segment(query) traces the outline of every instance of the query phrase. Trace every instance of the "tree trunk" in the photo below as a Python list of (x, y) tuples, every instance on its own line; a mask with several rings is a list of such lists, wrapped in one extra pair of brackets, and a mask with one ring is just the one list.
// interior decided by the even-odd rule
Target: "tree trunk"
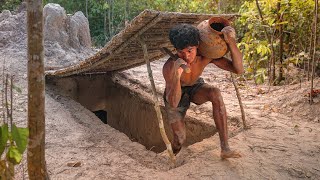
[(223, 0), (218, 0), (218, 14), (219, 14), (223, 13), (221, 12), (222, 6), (222, 2), (221, 1)]
[(107, 0), (109, 5), (108, 14), (108, 25), (109, 37), (111, 40), (112, 32), (112, 26), (111, 13), (111, 9), (112, 3), (111, 5), (111, 0)]
[(310, 72), (311, 62), (310, 62), (313, 55), (313, 42), (314, 36), (313, 38), (314, 34), (314, 25), (313, 27), (314, 21), (311, 25), (310, 41), (309, 50), (309, 56), (307, 64), (307, 79), (309, 82), (310, 78)]
[(41, 0), (27, 0), (27, 17), (28, 49), (28, 119), (29, 137), (27, 157), (28, 163), (28, 169), (29, 179), (34, 180), (41, 180), (46, 179), (45, 150), (45, 96), (44, 92), (45, 88), (44, 65), (43, 58), (44, 60), (43, 31), (43, 8)]
[[(279, 57), (280, 65), (279, 70), (278, 85), (283, 79), (283, 25), (281, 24), (279, 26), (279, 42), (280, 40), (279, 45)], [(280, 23), (282, 23), (283, 19), (283, 15), (278, 13), (278, 19), (279, 23)], [(278, 0), (277, 6), (278, 12), (280, 12), (281, 6), (280, 0), (279, 2)]]
[[(273, 85), (273, 83), (275, 79), (275, 51), (273, 45), (273, 38), (270, 34), (269, 36), (266, 26), (263, 26), (264, 28), (265, 37), (267, 38), (268, 42), (271, 46), (271, 57), (270, 62), (271, 60), (270, 67), (271, 65), (270, 70), (272, 71), (267, 74), (272, 75), (269, 78), (269, 85)], [(264, 20), (261, 9), (260, 8), (260, 4), (259, 6), (258, 0), (255, 0), (256, 4), (259, 14), (261, 21), (262, 24), (265, 25)]]
[(124, 23), (125, 27), (128, 23), (129, 19), (129, 0), (126, 0), (125, 3), (126, 3), (125, 6), (125, 10)]
[(88, 14), (88, 0), (86, 0), (86, 8), (85, 6), (86, 16), (89, 21)]
[(111, 0), (111, 29), (110, 40), (112, 36), (113, 38), (115, 29), (114, 26), (114, 0)]
[[(3, 87), (0, 87), (1, 88), (1, 92), (2, 98), (1, 100), (2, 106), (5, 105), (5, 85), (6, 81), (5, 76), (5, 58), (3, 62), (2, 77), (2, 83)], [(3, 124), (7, 123), (6, 120), (6, 114), (4, 110), (2, 110), (2, 112)]]
[(107, 34), (107, 13), (105, 9), (104, 14), (104, 29), (103, 27), (104, 37), (105, 39), (104, 40), (105, 45), (108, 39)]
[(313, 104), (313, 83), (315, 71), (315, 57), (316, 51), (317, 35), (317, 27), (318, 11), (318, 0), (315, 0), (315, 10), (314, 14), (315, 12), (314, 21), (314, 31), (313, 48), (312, 65), (311, 79), (311, 83), (310, 100), (310, 104)]

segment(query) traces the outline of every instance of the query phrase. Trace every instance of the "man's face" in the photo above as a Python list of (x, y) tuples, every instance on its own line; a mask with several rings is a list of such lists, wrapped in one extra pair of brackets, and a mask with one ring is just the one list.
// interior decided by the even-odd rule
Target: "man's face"
[(181, 50), (177, 50), (177, 52), (178, 56), (184, 60), (188, 63), (192, 63), (194, 61), (197, 54), (197, 46), (189, 46)]

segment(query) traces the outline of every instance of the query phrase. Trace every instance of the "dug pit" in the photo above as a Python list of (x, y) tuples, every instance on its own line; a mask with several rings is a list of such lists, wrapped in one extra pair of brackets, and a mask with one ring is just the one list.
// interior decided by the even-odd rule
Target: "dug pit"
[[(156, 113), (154, 109), (154, 104), (151, 95), (140, 88), (136, 84), (128, 83), (128, 80), (116, 78), (113, 75), (95, 75), (77, 76), (61, 78), (48, 78), (47, 82), (49, 85), (54, 87), (58, 94), (70, 97), (94, 113), (100, 118), (102, 122), (124, 133), (133, 141), (138, 142), (146, 147), (146, 149), (156, 152), (160, 152), (166, 149), (165, 145), (162, 140), (159, 129)], [(185, 119), (187, 132), (187, 140), (186, 145), (189, 145), (198, 142), (215, 134), (215, 127), (211, 124), (200, 121), (187, 115)], [(173, 136), (167, 120), (167, 116), (162, 104), (161, 109), (163, 116), (163, 120), (168, 137), (172, 140)]]

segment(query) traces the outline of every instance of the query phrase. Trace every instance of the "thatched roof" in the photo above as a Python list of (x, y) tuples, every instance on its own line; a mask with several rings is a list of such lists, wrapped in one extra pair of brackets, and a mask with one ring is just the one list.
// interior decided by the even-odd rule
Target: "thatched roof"
[(135, 67), (145, 63), (141, 45), (138, 40), (140, 36), (145, 42), (147, 46), (150, 62), (167, 55), (160, 51), (160, 47), (166, 47), (171, 50), (174, 49), (169, 40), (168, 35), (170, 29), (177, 24), (182, 23), (187, 23), (195, 25), (211, 17), (218, 16), (231, 20), (237, 15), (213, 14), (205, 14), (183, 13), (163, 12), (151, 10), (145, 10), (136, 17), (120, 32), (116, 35), (98, 52), (93, 56), (86, 59), (77, 64), (62, 68), (62, 69), (46, 71), (46, 76), (57, 76), (61, 77), (80, 74), (84, 74), (101, 73), (119, 71)]

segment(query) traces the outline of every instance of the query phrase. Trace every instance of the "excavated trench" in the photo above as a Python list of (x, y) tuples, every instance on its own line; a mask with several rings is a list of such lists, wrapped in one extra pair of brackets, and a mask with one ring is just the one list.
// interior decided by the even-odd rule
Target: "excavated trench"
[[(153, 101), (149, 94), (124, 80), (120, 80), (108, 75), (92, 75), (88, 76), (77, 76), (62, 78), (53, 78), (47, 79), (47, 83), (54, 85), (57, 92), (61, 95), (70, 97), (94, 113), (104, 123), (124, 133), (133, 141), (138, 142), (146, 147), (146, 149), (156, 152), (160, 152), (166, 149), (165, 145), (162, 140), (159, 130), (156, 113), (155, 113)], [(186, 116), (185, 121), (186, 122), (187, 138), (186, 145), (192, 144), (198, 142), (215, 134), (215, 127), (211, 124), (203, 122), (189, 116)], [(167, 120), (167, 116), (162, 105), (161, 108), (166, 131), (169, 138), (171, 141), (173, 136)]]

